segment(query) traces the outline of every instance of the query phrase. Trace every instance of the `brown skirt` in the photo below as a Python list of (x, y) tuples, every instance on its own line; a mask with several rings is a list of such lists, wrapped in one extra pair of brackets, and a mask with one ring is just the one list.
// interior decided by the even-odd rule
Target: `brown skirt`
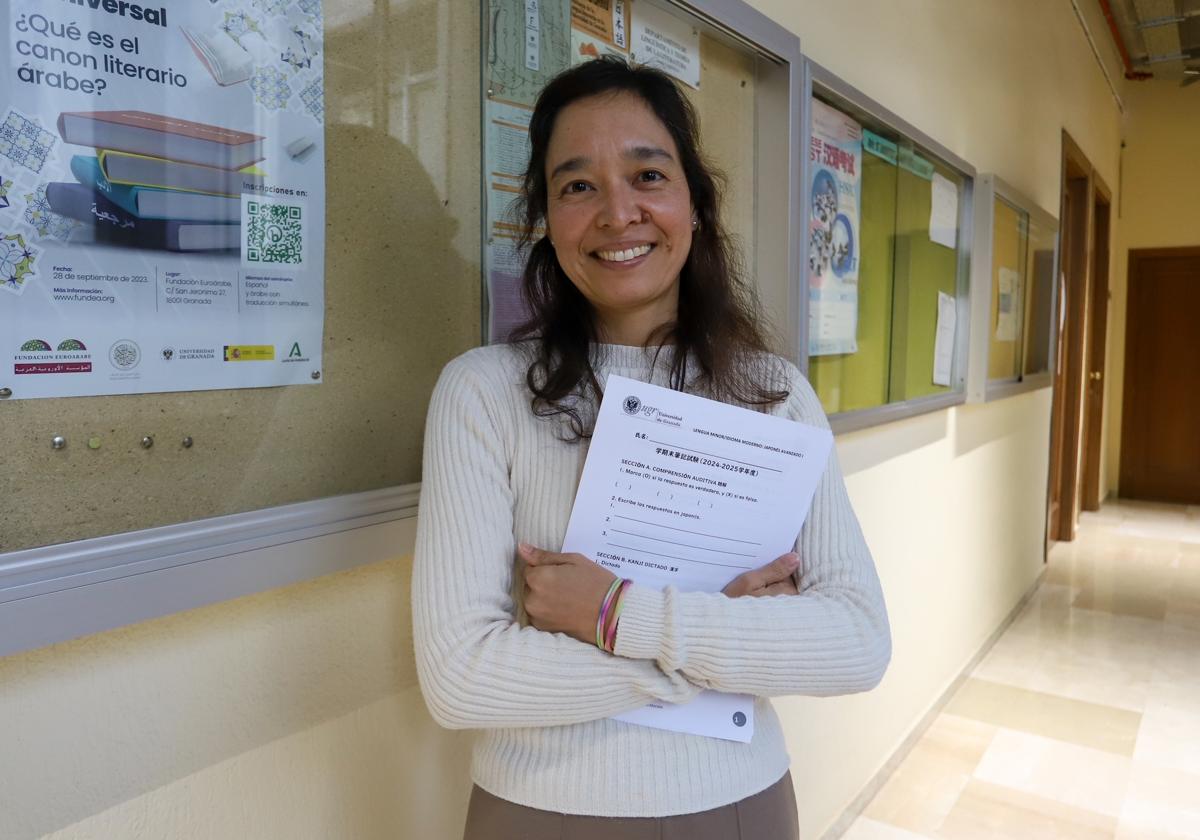
[(522, 806), (498, 798), (475, 785), (469, 804), (464, 840), (752, 840), (799, 840), (797, 808), (790, 772), (778, 782), (761, 792), (732, 804), (697, 813), (658, 818), (616, 818), (569, 815)]

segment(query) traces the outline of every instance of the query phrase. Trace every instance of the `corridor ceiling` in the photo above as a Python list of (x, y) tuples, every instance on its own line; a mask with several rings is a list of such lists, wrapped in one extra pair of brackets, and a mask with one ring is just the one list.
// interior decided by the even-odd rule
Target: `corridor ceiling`
[[(1152, 73), (1154, 78), (1182, 81), (1200, 80), (1200, 0), (1095, 0), (1104, 12), (1106, 6), (1111, 10), (1113, 23), (1129, 57), (1129, 69), (1134, 73)], [(1185, 72), (1190, 68), (1196, 68), (1197, 74)]]

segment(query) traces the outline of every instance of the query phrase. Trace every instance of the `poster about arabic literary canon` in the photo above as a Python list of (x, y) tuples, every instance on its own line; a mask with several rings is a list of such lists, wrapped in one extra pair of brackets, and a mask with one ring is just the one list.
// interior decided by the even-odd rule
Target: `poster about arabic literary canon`
[(857, 352), (858, 282), (860, 254), (860, 213), (862, 146), (862, 126), (848, 116), (818, 100), (812, 101), (812, 135), (810, 151), (811, 191), (809, 229), (809, 355), (845, 354)]
[(6, 0), (0, 18), (6, 29), (0, 57), (0, 385), (13, 391), (10, 399), (312, 384), (320, 381), (323, 316), (324, 239), (323, 34), (321, 0)]

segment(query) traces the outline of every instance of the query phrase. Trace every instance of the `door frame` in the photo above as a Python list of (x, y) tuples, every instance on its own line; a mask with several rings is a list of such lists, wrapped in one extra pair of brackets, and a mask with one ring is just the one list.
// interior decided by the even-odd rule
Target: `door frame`
[[(1092, 341), (1097, 328), (1106, 328), (1110, 259), (1112, 193), (1073, 137), (1062, 131), (1062, 150), (1059, 266), (1056, 297), (1059, 306), (1054, 347), (1055, 368), (1052, 406), (1047, 498), (1047, 550), (1054, 541), (1073, 541), (1090, 474), (1085, 475), (1084, 462), (1095, 460), (1095, 487), (1098, 495), (1098, 454), (1102, 449), (1102, 430), (1100, 421), (1088, 423), (1088, 408), (1103, 407), (1103, 373), (1099, 382), (1099, 398), (1089, 399), (1086, 383), (1093, 382), (1090, 353), (1095, 346), (1102, 359), (1104, 340)], [(1095, 301), (1102, 301), (1103, 309), (1098, 311)], [(1093, 448), (1097, 456), (1084, 458)]]

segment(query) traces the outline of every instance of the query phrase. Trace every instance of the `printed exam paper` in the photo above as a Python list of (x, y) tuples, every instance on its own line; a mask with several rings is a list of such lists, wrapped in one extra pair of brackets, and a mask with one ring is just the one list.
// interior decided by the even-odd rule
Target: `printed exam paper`
[[(833, 444), (831, 431), (613, 375), (608, 380), (562, 550), (581, 553), (635, 584), (688, 591), (718, 592), (736, 577), (792, 551)], [(669, 730), (748, 742), (753, 735), (753, 697), (707, 691), (683, 706), (656, 702), (615, 719)]]

